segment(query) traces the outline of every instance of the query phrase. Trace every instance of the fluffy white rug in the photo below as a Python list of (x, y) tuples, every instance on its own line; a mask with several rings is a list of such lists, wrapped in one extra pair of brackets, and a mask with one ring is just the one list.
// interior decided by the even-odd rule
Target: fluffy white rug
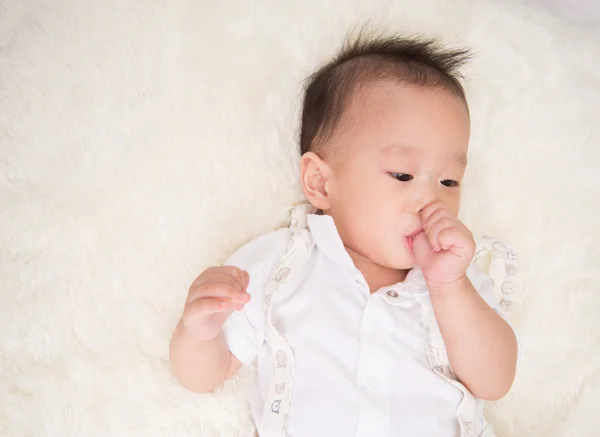
[(248, 407), (239, 390), (251, 382), (246, 371), (213, 394), (197, 396), (177, 386), (168, 369), (167, 346), (190, 282), (204, 267), (219, 262), (244, 242), (285, 222), (288, 205), (301, 198), (297, 185), (296, 139), (301, 81), (335, 52), (349, 27), (369, 20), (393, 30), (440, 35), (448, 44), (473, 46), (478, 55), (465, 72), (473, 117), (473, 140), (462, 218), (473, 228), (509, 241), (518, 249), (524, 286), (514, 316), (523, 352), (519, 375), (510, 395), (487, 411), (500, 436), (596, 437), (600, 429), (600, 361), (599, 357), (600, 269), (600, 32), (530, 8), (519, 1), (419, 0), (323, 1), (65, 0), (0, 1), (0, 435), (4, 437), (55, 436), (248, 436)]

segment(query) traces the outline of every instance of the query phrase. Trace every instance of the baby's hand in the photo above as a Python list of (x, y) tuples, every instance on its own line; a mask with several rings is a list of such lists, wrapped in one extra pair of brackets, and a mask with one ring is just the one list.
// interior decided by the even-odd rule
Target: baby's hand
[(196, 336), (199, 341), (209, 341), (215, 338), (220, 332), (223, 324), (234, 310), (241, 310), (250, 299), (250, 295), (246, 291), (249, 281), (249, 274), (234, 266), (222, 266), (220, 267), (211, 267), (205, 270), (191, 285), (185, 305), (182, 320), (184, 328)]
[(473, 258), (476, 245), (472, 234), (464, 224), (444, 207), (441, 202), (435, 202), (425, 207), (422, 212), (422, 219), (424, 231), (414, 237), (413, 248), (416, 260), (423, 273), (430, 290), (452, 283), (464, 277), (466, 270)]

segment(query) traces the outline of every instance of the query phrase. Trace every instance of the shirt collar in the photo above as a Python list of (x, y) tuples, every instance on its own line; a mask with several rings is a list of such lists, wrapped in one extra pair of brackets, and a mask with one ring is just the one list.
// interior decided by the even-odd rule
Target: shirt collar
[(354, 263), (343, 244), (336, 226), (332, 217), (328, 215), (308, 214), (307, 219), (308, 227), (314, 239), (316, 246), (327, 256), (335, 262), (350, 267), (355, 267)]
[[(342, 241), (334, 221), (331, 216), (323, 214), (313, 214), (311, 213), (306, 215), (308, 227), (314, 239), (316, 246), (327, 256), (332, 260), (337, 263), (348, 267), (355, 268), (355, 264), (345, 248)], [(396, 289), (409, 288), (423, 288), (424, 282), (424, 278), (422, 272), (419, 267), (415, 267), (408, 272), (404, 281), (384, 288), (392, 288)], [(418, 291), (426, 291), (426, 286), (424, 289)]]

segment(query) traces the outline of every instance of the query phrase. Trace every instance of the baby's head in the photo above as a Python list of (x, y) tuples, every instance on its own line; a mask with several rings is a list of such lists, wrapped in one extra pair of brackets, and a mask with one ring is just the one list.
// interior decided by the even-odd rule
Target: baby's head
[(441, 50), (434, 42), (395, 37), (370, 39), (359, 38), (356, 42), (347, 45), (335, 59), (311, 76), (305, 92), (301, 130), (301, 179), (305, 195), (314, 206), (333, 218), (343, 242), (352, 257), (393, 269), (410, 269), (416, 264), (407, 238), (421, 228), (420, 211), (431, 202), (440, 201), (453, 213), (457, 215), (460, 204), (460, 186), (465, 170), (470, 127), (468, 107), (463, 89), (457, 77), (457, 69), (469, 58), (466, 50)]

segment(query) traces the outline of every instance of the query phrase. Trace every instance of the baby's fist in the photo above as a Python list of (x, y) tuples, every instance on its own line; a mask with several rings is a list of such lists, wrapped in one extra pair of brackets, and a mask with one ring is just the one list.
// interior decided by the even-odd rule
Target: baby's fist
[(424, 275), (428, 285), (442, 286), (456, 281), (465, 275), (467, 269), (474, 256), (475, 248), (475, 242), (472, 234), (463, 223), (443, 206), (441, 202), (436, 202), (427, 206), (422, 212), (423, 231), (414, 237), (413, 248), (416, 260)]
[(182, 318), (183, 327), (200, 341), (209, 341), (215, 338), (220, 332), (223, 324), (234, 310), (241, 310), (250, 299), (250, 295), (246, 291), (250, 279), (248, 273), (234, 266), (209, 267), (194, 281), (189, 290)]

